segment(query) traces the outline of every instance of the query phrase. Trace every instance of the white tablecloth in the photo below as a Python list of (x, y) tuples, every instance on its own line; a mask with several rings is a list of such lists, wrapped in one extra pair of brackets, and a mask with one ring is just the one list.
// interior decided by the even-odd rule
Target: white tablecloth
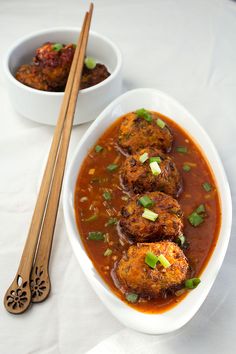
[[(96, 1), (92, 29), (111, 37), (122, 49), (124, 61), (124, 81), (125, 89), (140, 87), (152, 87), (160, 89), (178, 99), (194, 114), (213, 140), (221, 156), (229, 179), (234, 203), (236, 190), (236, 3), (229, 0), (127, 0), (123, 1), (102, 0)], [(24, 315), (16, 316), (8, 314), (0, 302), (0, 354), (48, 353), (89, 354), (155, 353), (166, 354), (178, 353), (187, 354), (235, 353), (236, 317), (236, 242), (235, 238), (236, 226), (234, 221), (230, 244), (223, 266), (207, 299), (195, 317), (181, 330), (167, 335), (151, 336), (138, 333), (123, 327), (104, 307), (91, 288), (78, 265), (67, 238), (62, 212), (60, 208), (50, 264), (52, 284), (52, 294), (46, 302), (35, 306)], [(0, 152), (1, 171), (0, 176), (0, 298), (1, 300), (16, 271), (27, 233), (42, 171), (53, 133), (53, 128), (37, 124), (23, 118), (14, 112), (6, 92), (1, 67), (0, 78), (0, 105), (1, 109)], [(86, 1), (72, 0), (63, 1), (55, 0), (40, 1), (32, 0), (0, 0), (0, 49), (1, 57), (9, 46), (22, 35), (47, 27), (68, 25), (80, 26), (86, 5)], [(70, 156), (76, 144), (90, 124), (73, 128)]]

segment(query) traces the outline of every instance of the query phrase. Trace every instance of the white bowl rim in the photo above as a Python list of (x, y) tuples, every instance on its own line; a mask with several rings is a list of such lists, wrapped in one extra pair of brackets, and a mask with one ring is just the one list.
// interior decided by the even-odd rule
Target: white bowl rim
[[(28, 40), (41, 35), (49, 33), (58, 32), (80, 32), (82, 28), (78, 27), (53, 27), (46, 29), (42, 30), (33, 32), (28, 35), (23, 36), (13, 43), (7, 51), (3, 58), (3, 66), (5, 73), (7, 77), (12, 83), (21, 88), (31, 93), (49, 96), (56, 96), (60, 97), (64, 95), (64, 92), (52, 92), (39, 90), (35, 89), (23, 84), (17, 80), (12, 74), (9, 68), (9, 62), (12, 52), (18, 47), (24, 44)], [(117, 60), (117, 64), (115, 68), (111, 73), (109, 77), (97, 84), (88, 88), (80, 90), (80, 93), (86, 94), (87, 93), (95, 90), (109, 83), (120, 71), (122, 64), (122, 57), (121, 52), (117, 45), (110, 39), (108, 37), (91, 30), (90, 33), (91, 35), (100, 39), (110, 45), (115, 53)]]
[[(78, 229), (76, 224), (77, 235), (75, 233), (70, 218), (70, 214), (68, 206), (68, 197), (70, 189), (70, 177), (78, 152), (93, 130), (97, 128), (100, 117), (105, 118), (112, 107), (117, 106), (124, 96), (128, 96), (141, 91), (148, 93), (154, 92), (169, 99), (189, 115), (192, 119), (195, 126), (197, 126), (202, 135), (207, 141), (209, 148), (214, 154), (214, 159), (219, 163), (222, 181), (224, 182), (224, 195), (220, 192), (219, 194), (220, 198), (221, 208), (225, 208), (227, 212), (224, 216), (222, 213), (222, 224), (225, 220), (224, 230), (226, 235), (223, 240), (224, 242), (220, 249), (220, 257), (214, 261), (215, 271), (211, 271), (209, 275), (211, 262), (216, 251), (219, 240), (219, 238), (209, 260), (201, 273), (201, 277), (204, 275), (209, 276), (209, 281), (201, 290), (201, 284), (194, 292), (198, 291), (198, 297), (193, 307), (186, 312), (182, 314), (182, 317), (175, 320), (175, 323), (170, 323), (162, 330), (151, 329), (145, 330), (137, 322), (133, 324), (133, 320), (123, 320), (122, 314), (113, 312), (114, 304), (122, 303), (127, 306), (127, 312), (132, 313), (135, 318), (144, 319), (148, 316), (162, 316), (173, 311), (186, 301), (186, 298), (176, 306), (165, 312), (161, 313), (152, 314), (140, 312), (124, 303), (113, 292), (99, 274), (94, 266), (85, 249), (84, 250), (88, 261), (92, 266), (102, 283), (98, 285), (96, 280), (91, 279), (89, 274), (87, 274), (81, 264), (80, 265), (88, 280), (100, 299), (111, 312), (124, 324), (128, 322), (130, 327), (141, 332), (153, 334), (169, 333), (180, 328), (188, 322), (197, 312), (205, 300), (217, 276), (223, 262), (227, 248), (229, 243), (230, 233), (232, 222), (232, 202), (230, 190), (228, 182), (222, 162), (214, 145), (208, 135), (196, 119), (181, 103), (163, 92), (152, 88), (137, 88), (124, 93), (110, 103), (101, 113), (88, 129), (83, 136), (75, 149), (66, 172), (65, 176), (63, 192), (63, 204), (64, 218), (69, 240), (76, 257), (80, 264), (77, 249), (81, 247), (78, 237), (80, 237)], [(113, 300), (112, 306), (110, 301), (106, 300), (101, 294), (101, 290), (106, 294), (107, 298)], [(195, 139), (195, 143), (199, 144), (195, 136), (189, 133), (187, 128), (183, 128)], [(204, 152), (205, 157), (208, 161), (208, 152)], [(191, 297), (191, 293), (187, 295), (187, 299)], [(220, 234), (222, 231), (222, 225), (221, 223)], [(214, 168), (210, 165), (214, 173)], [(136, 316), (134, 312), (139, 312)], [(114, 119), (108, 126), (115, 121)], [(125, 310), (122, 306), (120, 309)]]

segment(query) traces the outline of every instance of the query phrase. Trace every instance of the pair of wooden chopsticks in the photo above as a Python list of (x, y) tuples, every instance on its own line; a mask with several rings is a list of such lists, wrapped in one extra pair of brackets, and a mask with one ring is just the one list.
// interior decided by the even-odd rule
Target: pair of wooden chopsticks
[(35, 303), (44, 301), (49, 294), (51, 288), (48, 268), (54, 231), (55, 227), (59, 203), (64, 172), (76, 105), (84, 61), (93, 9), (93, 5), (91, 2), (89, 12), (86, 13), (71, 67), (60, 112), (43, 178), (27, 238), (17, 273), (11, 285), (5, 294), (4, 303), (5, 307), (10, 313), (19, 314), (27, 310), (31, 302)]

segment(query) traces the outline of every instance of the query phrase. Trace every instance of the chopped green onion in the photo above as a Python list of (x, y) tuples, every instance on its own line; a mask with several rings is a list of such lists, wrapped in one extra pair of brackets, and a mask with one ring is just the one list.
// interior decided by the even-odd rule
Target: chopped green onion
[(163, 254), (162, 254), (158, 256), (158, 260), (162, 265), (164, 268), (168, 268), (172, 265), (170, 263)]
[(212, 189), (212, 187), (210, 183), (206, 182), (202, 184), (202, 186), (206, 192), (210, 192)]
[(204, 204), (200, 204), (196, 210), (194, 211), (199, 214), (204, 213), (205, 213), (206, 210)]
[(143, 118), (148, 122), (152, 122), (152, 118), (151, 114), (145, 109), (143, 108), (138, 110), (134, 113), (136, 113), (138, 117), (142, 117)]
[(64, 46), (60, 43), (56, 43), (52, 45), (52, 49), (55, 51), (60, 51), (63, 47)]
[(89, 69), (94, 69), (96, 66), (96, 62), (94, 58), (90, 57), (86, 57), (84, 62), (86, 67)]
[(105, 240), (104, 233), (97, 231), (91, 231), (93, 232), (89, 232), (88, 237), (89, 240), (103, 240), (103, 241)]
[(146, 208), (145, 208), (143, 213), (142, 216), (142, 217), (154, 222), (158, 217), (158, 214)]
[(146, 254), (145, 259), (145, 263), (150, 267), (154, 269), (155, 268), (158, 261), (158, 257), (153, 253), (149, 251)]
[(143, 196), (140, 198), (139, 197), (139, 202), (143, 207), (147, 208), (153, 206), (154, 204), (153, 200), (148, 197), (148, 196), (145, 195)]
[(111, 200), (112, 198), (112, 196), (110, 192), (106, 191), (103, 193), (103, 198), (107, 201)]
[(176, 146), (176, 151), (180, 153), (183, 153), (184, 154), (188, 152), (188, 151), (187, 147), (181, 146), (177, 147)]
[(152, 161), (149, 165), (151, 169), (153, 175), (157, 175), (156, 176), (160, 174), (161, 173), (161, 169), (157, 162), (155, 160), (153, 163)]
[(164, 121), (159, 118), (157, 120), (157, 124), (162, 130), (164, 128), (166, 124), (165, 123)]
[(125, 295), (127, 301), (132, 303), (136, 303), (138, 299), (138, 295), (134, 293), (127, 293), (126, 296)]
[(188, 216), (188, 219), (191, 225), (195, 227), (199, 226), (200, 224), (204, 222), (204, 218), (196, 212), (194, 212)]
[(98, 145), (96, 145), (95, 148), (95, 152), (101, 152), (104, 148), (102, 146)]
[(186, 239), (184, 235), (182, 234), (178, 236), (178, 240), (177, 241), (181, 247), (183, 247), (185, 243)]
[(114, 163), (110, 164), (107, 166), (107, 170), (111, 172), (115, 171), (118, 167), (118, 165), (116, 164), (112, 164)]
[(161, 163), (162, 160), (161, 159), (158, 155), (157, 157), (150, 157), (149, 160), (150, 163), (153, 162)]
[(110, 218), (109, 219), (105, 225), (105, 226), (109, 226), (116, 225), (118, 222), (119, 221), (115, 218), (112, 217)]
[(148, 158), (148, 153), (144, 152), (146, 153), (144, 153), (139, 157), (139, 161), (142, 163), (144, 163)]
[(112, 254), (112, 250), (108, 248), (107, 248), (105, 252), (104, 251), (104, 256), (110, 256)]
[(202, 281), (198, 278), (190, 278), (192, 279), (187, 279), (185, 282), (185, 287), (189, 289), (193, 289), (197, 287), (200, 283)]
[(191, 168), (188, 164), (184, 164), (183, 166), (183, 170), (186, 172), (188, 172), (192, 169)]
[(96, 214), (93, 215), (88, 218), (84, 220), (87, 222), (94, 221), (98, 219), (98, 215)]

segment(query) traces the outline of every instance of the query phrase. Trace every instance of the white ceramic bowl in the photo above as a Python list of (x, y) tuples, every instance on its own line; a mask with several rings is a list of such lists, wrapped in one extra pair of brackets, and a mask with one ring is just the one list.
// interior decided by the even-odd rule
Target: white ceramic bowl
[[(89, 128), (81, 140), (75, 151), (74, 156), (66, 172), (63, 196), (64, 217), (69, 238), (74, 252), (79, 262), (82, 269), (99, 297), (116, 318), (126, 326), (139, 331), (152, 334), (158, 334), (170, 332), (178, 329), (188, 322), (198, 310), (204, 301), (212, 286), (223, 261), (229, 241), (232, 218), (232, 205), (230, 191), (227, 179), (221, 161), (213, 144), (203, 129), (191, 114), (180, 104), (172, 98), (161, 92), (151, 89), (137, 89), (125, 93), (114, 101), (100, 114), (98, 118)], [(220, 197), (222, 212), (222, 223), (218, 241), (214, 251), (208, 264), (201, 276), (201, 282), (199, 286), (188, 294), (186, 298), (175, 307), (168, 311), (161, 314), (147, 314), (139, 312), (130, 307), (115, 296), (110, 290), (98, 274), (91, 261), (87, 255), (79, 235), (75, 220), (74, 209), (74, 194), (76, 179), (82, 162), (90, 149), (108, 126), (120, 116), (128, 112), (138, 109), (141, 107), (160, 112), (171, 118), (186, 130), (188, 134), (194, 138), (204, 152), (206, 157), (209, 162), (215, 176), (216, 182)]]
[[(49, 41), (53, 42), (68, 43), (76, 43), (80, 32), (79, 28), (52, 28), (28, 35), (16, 42), (9, 50), (4, 58), (3, 64), (6, 78), (6, 82), (11, 101), (16, 111), (23, 116), (35, 121), (46, 124), (55, 125), (57, 121), (58, 116), (63, 96), (62, 92), (47, 92), (34, 89), (22, 84), (14, 78), (14, 74), (20, 65), (30, 63), (34, 55), (36, 48)], [(111, 74), (106, 80), (92, 87), (81, 90), (78, 97), (75, 115), (74, 124), (78, 124), (94, 120), (105, 106), (121, 93), (121, 73), (122, 59), (120, 51), (112, 41), (101, 35), (91, 31), (90, 34), (87, 49), (87, 56), (91, 56), (106, 66)]]

